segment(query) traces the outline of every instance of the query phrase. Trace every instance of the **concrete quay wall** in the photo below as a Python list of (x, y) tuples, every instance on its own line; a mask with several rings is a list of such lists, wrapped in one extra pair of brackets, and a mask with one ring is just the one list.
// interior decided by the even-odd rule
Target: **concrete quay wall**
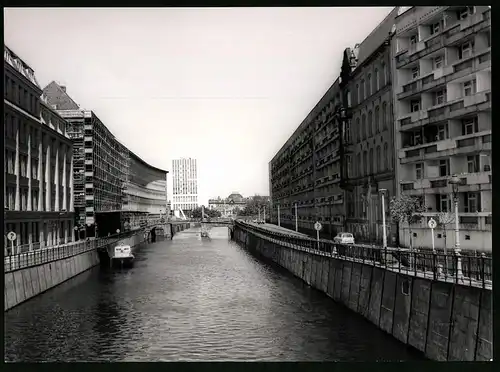
[[(10, 272), (4, 274), (5, 281), (4, 300), (4, 312), (74, 277), (92, 268), (100, 263), (100, 257), (96, 248), (73, 256), (25, 268)], [(120, 243), (129, 245), (133, 247), (144, 242), (144, 237), (142, 232), (119, 241)], [(118, 243), (113, 243), (113, 247)]]
[(270, 260), (283, 267), (312, 287), (323, 292), (335, 301), (348, 307), (400, 341), (421, 351), (431, 360), (442, 361), (488, 361), (493, 358), (492, 303), (492, 290), (466, 286), (405, 275), (369, 265), (304, 251), (284, 246), (255, 235), (250, 231), (236, 225), (232, 236), (235, 241), (252, 253)]

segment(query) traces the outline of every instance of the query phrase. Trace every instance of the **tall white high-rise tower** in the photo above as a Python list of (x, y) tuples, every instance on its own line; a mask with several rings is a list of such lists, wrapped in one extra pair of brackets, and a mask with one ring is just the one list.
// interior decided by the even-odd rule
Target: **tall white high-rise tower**
[(193, 210), (198, 207), (198, 194), (197, 171), (197, 163), (196, 159), (188, 158), (182, 158), (172, 160), (173, 188), (172, 210), (178, 215), (179, 208), (185, 211)]

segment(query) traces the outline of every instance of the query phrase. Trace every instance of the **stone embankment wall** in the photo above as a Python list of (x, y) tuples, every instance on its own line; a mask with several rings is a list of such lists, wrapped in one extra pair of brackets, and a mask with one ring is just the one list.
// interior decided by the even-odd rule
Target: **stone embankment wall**
[[(5, 281), (4, 310), (6, 311), (60, 284), (92, 268), (100, 263), (100, 258), (97, 249), (93, 249), (76, 255), (30, 267), (24, 268), (4, 274)], [(133, 247), (144, 242), (144, 236), (142, 232), (119, 241), (119, 243), (131, 245)], [(118, 245), (116, 241), (113, 246)]]
[(256, 236), (236, 224), (233, 234), (233, 239), (252, 253), (269, 259), (286, 269), (313, 287), (366, 318), (378, 327), (401, 341), (421, 351), (430, 359), (438, 361), (487, 361), (493, 358), (492, 335), (492, 290), (464, 286), (405, 275), (369, 265), (289, 248)]

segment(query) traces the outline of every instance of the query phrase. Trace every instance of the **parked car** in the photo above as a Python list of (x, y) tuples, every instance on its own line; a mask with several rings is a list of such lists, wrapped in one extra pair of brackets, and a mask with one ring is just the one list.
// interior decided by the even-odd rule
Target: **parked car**
[(335, 236), (333, 240), (335, 243), (342, 244), (355, 244), (354, 238), (352, 234), (351, 233), (341, 232)]

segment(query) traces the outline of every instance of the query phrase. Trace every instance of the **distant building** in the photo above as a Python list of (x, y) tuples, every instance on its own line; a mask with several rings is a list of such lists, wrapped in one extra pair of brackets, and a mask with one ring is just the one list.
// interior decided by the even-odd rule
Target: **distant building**
[(64, 86), (51, 82), (43, 91), (50, 105), (64, 118), (68, 121), (68, 134), (73, 141), (74, 149), (73, 173), (75, 189), (76, 224), (85, 232), (84, 236), (105, 236), (118, 230), (122, 231), (127, 227), (139, 227), (142, 222), (166, 210), (166, 178), (168, 172), (149, 165), (125, 147), (100, 120), (93, 111), (82, 109), (68, 94)]
[[(397, 163), (397, 185), (399, 193), (420, 197), (428, 210), (421, 221), (412, 228), (412, 240), (414, 246), (432, 247), (432, 236), (427, 224), (430, 218), (436, 219), (439, 212), (450, 212), (454, 216), (454, 205), (452, 189), (448, 182), (452, 175), (458, 175), (462, 182), (458, 190), (460, 245), (462, 249), (492, 250), (492, 141), (491, 56), (491, 8), (487, 6), (430, 6), (426, 7), (411, 7), (396, 18), (395, 37), (394, 80)], [(436, 247), (443, 248), (446, 242), (448, 249), (455, 245), (454, 220), (446, 224), (448, 239), (443, 227), (436, 234), (435, 241)], [(409, 226), (400, 226), (400, 240), (402, 245), (409, 246)]]
[(219, 198), (209, 199), (208, 204), (208, 208), (212, 210), (216, 210), (220, 212), (223, 217), (233, 216), (237, 214), (238, 210), (242, 210), (246, 207), (248, 199), (244, 198), (242, 195), (237, 192), (232, 192), (227, 198), (223, 199)]
[(173, 188), (172, 208), (176, 216), (179, 216), (179, 208), (185, 212), (195, 210), (198, 206), (198, 194), (197, 163), (196, 159), (186, 158), (172, 160)]
[[(41, 99), (42, 91), (36, 80), (33, 69), (7, 47), (4, 45), (4, 136), (5, 140), (4, 169), (4, 213), (5, 233), (12, 231), (17, 234), (14, 246), (23, 246), (25, 250), (65, 243), (73, 240), (73, 195), (72, 164), (73, 152), (72, 143), (67, 133), (67, 122)], [(5, 241), (5, 247), (9, 248), (11, 244)]]

